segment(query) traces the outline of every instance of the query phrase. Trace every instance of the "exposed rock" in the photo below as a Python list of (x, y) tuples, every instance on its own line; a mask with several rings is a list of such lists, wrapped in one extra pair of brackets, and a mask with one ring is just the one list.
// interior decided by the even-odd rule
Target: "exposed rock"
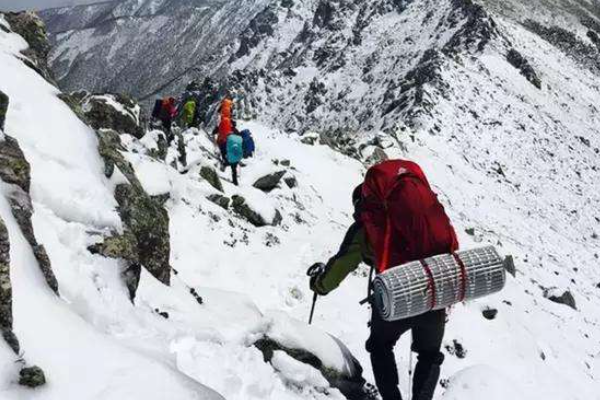
[(6, 115), (8, 110), (9, 102), (9, 98), (6, 94), (1, 91), (0, 92), (0, 131), (4, 130)]
[(454, 339), (452, 344), (450, 345), (446, 345), (445, 348), (449, 354), (453, 355), (460, 359), (462, 359), (466, 358), (467, 352), (467, 351), (464, 347), (458, 340)]
[(517, 50), (511, 49), (508, 53), (506, 57), (508, 62), (520, 71), (523, 76), (538, 89), (542, 89), (542, 82), (533, 68), (530, 64), (528, 60), (523, 57)]
[(32, 245), (32, 248), (40, 269), (48, 286), (58, 295), (59, 293), (59, 287), (57, 279), (53, 272), (51, 262), (46, 250), (43, 245)]
[(251, 50), (268, 37), (273, 35), (274, 31), (274, 27), (278, 22), (278, 18), (275, 7), (268, 7), (256, 15), (256, 16), (249, 24), (245, 31), (241, 34), (240, 41), (240, 46), (236, 54), (230, 61), (249, 55)]
[(10, 329), (0, 329), (0, 333), (1, 332), (5, 342), (7, 343), (9, 347), (13, 350), (14, 354), (19, 355), (21, 354), (21, 349), (19, 341), (15, 333)]
[(93, 254), (99, 254), (109, 258), (118, 258), (126, 260), (133, 263), (139, 263), (138, 245), (136, 237), (131, 231), (127, 230), (123, 235), (116, 235), (106, 238), (103, 243), (99, 243), (88, 247), (88, 250)]
[(178, 160), (180, 164), (184, 167), (187, 166), (187, 153), (183, 136), (179, 131), (177, 134), (176, 132), (177, 142)]
[(111, 130), (121, 134), (130, 134), (139, 139), (143, 137), (145, 132), (141, 125), (141, 108), (138, 103), (128, 96), (124, 94), (101, 94), (92, 95), (85, 91), (78, 91), (67, 94), (62, 93), (57, 96), (65, 102), (78, 117), (88, 125), (97, 130)]
[(83, 111), (90, 126), (96, 129), (112, 129), (122, 134), (127, 133), (139, 138), (143, 137), (145, 131), (140, 125), (140, 106), (127, 96), (120, 93), (115, 95), (93, 95), (85, 98), (82, 104)]
[(231, 199), (225, 196), (217, 194), (209, 195), (207, 199), (220, 207), (226, 210), (228, 210), (230, 206), (231, 200)]
[(46, 384), (46, 379), (45, 375), (43, 371), (40, 367), (34, 366), (32, 367), (28, 367), (21, 369), (20, 374), (19, 384), (26, 387), (35, 388), (42, 386)]
[(16, 140), (8, 135), (4, 135), (4, 139), (1, 143), (0, 148), (0, 178), (4, 183), (16, 185), (24, 191), (28, 193), (30, 185), (30, 166)]
[(488, 308), (482, 311), (482, 313), (483, 317), (488, 320), (494, 320), (496, 317), (498, 313), (498, 310), (493, 308)]
[(376, 147), (373, 151), (371, 155), (364, 161), (368, 165), (376, 165), (380, 163), (389, 159), (389, 158), (386, 152), (382, 148), (378, 147)]
[(268, 225), (277, 226), (282, 222), (283, 218), (279, 210), (275, 210), (275, 214), (272, 221), (266, 221), (264, 217), (249, 206), (244, 197), (235, 194), (232, 198), (232, 207), (235, 213), (249, 222), (253, 225), (257, 227), (263, 227)]
[(570, 291), (566, 290), (561, 295), (557, 295), (557, 294), (550, 291), (545, 291), (544, 296), (549, 300), (556, 303), (565, 305), (577, 311), (576, 303), (575, 299)]
[(24, 62), (52, 84), (55, 85), (54, 79), (47, 63), (50, 46), (48, 39), (44, 22), (33, 12), (27, 11), (16, 13), (7, 13), (3, 14), (12, 31), (20, 35), (28, 43), (29, 47), (25, 50), (21, 52), (26, 58)]
[(49, 258), (43, 246), (39, 245), (35, 236), (34, 229), (31, 220), (33, 213), (33, 208), (29, 194), (29, 189), (31, 180), (30, 175), (30, 166), (16, 140), (8, 135), (4, 135), (4, 139), (0, 148), (0, 180), (7, 184), (11, 185), (10, 189), (7, 193), (7, 198), (10, 204), (12, 212), (25, 238), (31, 246), (40, 268), (48, 284), (54, 292), (58, 294), (58, 283), (54, 275)]
[(125, 232), (121, 235), (114, 235), (108, 238), (101, 244), (97, 244), (90, 247), (90, 251), (110, 257), (118, 258), (128, 261), (128, 267), (122, 275), (133, 299), (138, 286), (142, 266), (163, 284), (170, 285), (170, 267), (169, 263), (170, 253), (169, 217), (161, 199), (155, 199), (146, 193), (136, 175), (132, 166), (120, 152), (124, 150), (118, 132), (108, 129), (101, 129), (96, 131), (99, 141), (99, 152), (104, 161), (105, 167), (105, 175), (111, 178), (116, 168), (127, 178), (128, 183), (116, 185), (115, 198), (118, 204), (117, 210), (125, 227)]
[(204, 301), (202, 297), (197, 293), (196, 289), (192, 288), (190, 288), (190, 293), (194, 298), (197, 302), (198, 304), (203, 305), (204, 303)]
[(111, 178), (116, 167), (119, 169), (132, 185), (141, 188), (141, 184), (137, 178), (133, 168), (130, 163), (126, 161), (124, 157), (120, 152), (126, 150), (122, 145), (119, 135), (116, 131), (112, 130), (101, 129), (96, 131), (99, 141), (99, 152), (104, 161), (105, 167), (105, 175), (107, 178)]
[(164, 207), (166, 204), (171, 198), (171, 194), (169, 193), (165, 193), (163, 194), (155, 195), (151, 196), (152, 199), (158, 204), (159, 204)]
[(497, 33), (497, 26), (494, 20), (488, 14), (482, 5), (478, 4), (472, 0), (451, 0), (454, 8), (448, 19), (450, 25), (458, 25), (462, 24), (461, 27), (453, 36), (444, 47), (443, 52), (449, 55), (457, 54), (463, 48), (469, 50), (483, 51), (487, 45)]
[(169, 217), (167, 211), (156, 202), (138, 186), (126, 184), (116, 186), (115, 193), (115, 198), (118, 204), (117, 210), (123, 222), (127, 228), (136, 239), (139, 262), (157, 279), (166, 285), (170, 284), (170, 267), (169, 263), (170, 251)]
[(577, 34), (557, 26), (553, 26), (547, 27), (533, 20), (527, 20), (524, 24), (526, 28), (537, 34), (588, 69), (597, 74), (600, 74), (600, 53), (595, 45), (589, 44), (582, 41)]
[(123, 271), (122, 276), (129, 293), (130, 300), (133, 302), (135, 299), (141, 276), (141, 265), (136, 263), (132, 263)]
[(284, 181), (289, 188), (292, 189), (296, 187), (297, 187), (298, 184), (297, 179), (293, 176), (289, 176), (285, 178), (284, 177)]
[(514, 259), (512, 255), (508, 255), (510, 256), (506, 256), (503, 262), (505, 270), (514, 277), (516, 277), (516, 267), (514, 261)]
[[(406, 123), (409, 127), (415, 124), (415, 122), (423, 113), (427, 113), (433, 106), (426, 91), (426, 86), (431, 85), (435, 86), (442, 81), (440, 71), (443, 59), (441, 54), (437, 50), (430, 49), (425, 52), (415, 67), (407, 73), (399, 84), (392, 82), (388, 87), (384, 95), (384, 106), (382, 110), (382, 117), (395, 112), (411, 111), (406, 116)], [(392, 126), (396, 126), (396, 118), (393, 118)]]
[(63, 101), (82, 121), (87, 122), (82, 106), (83, 100), (90, 94), (85, 91), (76, 91), (78, 92), (64, 93), (60, 93), (56, 96)]
[(280, 211), (279, 210), (275, 210), (275, 215), (271, 224), (271, 225), (275, 226), (279, 226), (283, 220), (283, 217)]
[(273, 173), (269, 174), (258, 179), (253, 185), (256, 188), (264, 192), (270, 192), (276, 188), (279, 184), (281, 180), (286, 173), (286, 171), (280, 171)]
[(317, 134), (306, 134), (301, 137), (300, 141), (304, 144), (313, 146), (314, 145), (318, 142), (319, 138), (319, 135)]
[(588, 38), (598, 47), (598, 48), (600, 52), (600, 35), (594, 31), (593, 30), (589, 30), (587, 33)]
[(253, 225), (257, 227), (263, 227), (268, 225), (264, 218), (259, 214), (250, 208), (242, 196), (234, 195), (232, 199), (232, 208), (237, 214), (245, 219)]
[(10, 246), (8, 232), (1, 218), (0, 219), (0, 329), (3, 331), (12, 329), (13, 320), (12, 315), (12, 288), (10, 274)]
[(324, 83), (315, 78), (311, 83), (307, 92), (306, 93), (304, 100), (306, 107), (306, 113), (309, 114), (313, 113), (318, 107), (325, 103), (325, 97), (327, 93), (326, 87)]
[(362, 375), (362, 368), (357, 360), (352, 357), (353, 366), (352, 367), (355, 372), (354, 376), (345, 376), (338, 372), (330, 368), (325, 367), (320, 359), (315, 355), (304, 349), (296, 349), (285, 347), (268, 337), (264, 337), (253, 344), (260, 350), (263, 355), (265, 362), (271, 362), (273, 356), (276, 351), (283, 351), (289, 356), (298, 361), (307, 364), (320, 371), (333, 388), (337, 388), (348, 400), (365, 400), (370, 399), (369, 394), (365, 389), (365, 381)]
[(221, 192), (223, 192), (223, 186), (221, 181), (216, 171), (212, 168), (207, 166), (203, 166), (200, 171), (200, 176), (209, 183), (212, 187)]

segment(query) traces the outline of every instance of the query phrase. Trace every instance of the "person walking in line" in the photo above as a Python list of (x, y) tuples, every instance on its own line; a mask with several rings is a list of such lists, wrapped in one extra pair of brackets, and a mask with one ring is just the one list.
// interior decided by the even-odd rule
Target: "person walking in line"
[[(317, 275), (310, 277), (310, 288), (319, 295), (326, 295), (337, 288), (343, 280), (363, 262), (373, 267), (379, 273), (405, 263), (441, 254), (455, 252), (458, 248), (457, 236), (444, 209), (433, 192), (422, 170), (417, 164), (402, 160), (392, 160), (376, 165), (369, 170), (363, 183), (355, 189), (352, 197), (355, 211), (354, 216), (355, 221), (349, 229), (338, 252), (326, 265), (320, 264)], [(373, 306), (369, 340), (365, 343), (370, 356), (377, 387), (383, 400), (401, 400), (397, 367), (393, 350), (400, 337), (412, 330), (413, 339), (411, 350), (419, 355), (413, 379), (413, 400), (432, 400), (445, 356), (440, 352), (445, 330), (446, 310), (433, 311), (408, 319), (392, 322), (385, 322)]]
[(176, 100), (172, 97), (168, 97), (163, 100), (162, 105), (160, 112), (160, 118), (162, 125), (164, 131), (167, 137), (167, 140), (170, 145), (174, 138), (172, 131), (172, 125), (173, 121), (177, 114)]

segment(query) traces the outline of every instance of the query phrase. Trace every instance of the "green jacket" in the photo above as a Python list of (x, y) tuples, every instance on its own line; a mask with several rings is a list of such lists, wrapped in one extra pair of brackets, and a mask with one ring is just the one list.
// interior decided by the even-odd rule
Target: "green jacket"
[(365, 262), (369, 265), (373, 265), (374, 257), (363, 227), (361, 223), (355, 222), (349, 229), (346, 235), (338, 253), (330, 259), (326, 266), (324, 273), (317, 278), (313, 285), (313, 289), (319, 294), (324, 295), (336, 289), (347, 276), (352, 272), (357, 269), (361, 262)]

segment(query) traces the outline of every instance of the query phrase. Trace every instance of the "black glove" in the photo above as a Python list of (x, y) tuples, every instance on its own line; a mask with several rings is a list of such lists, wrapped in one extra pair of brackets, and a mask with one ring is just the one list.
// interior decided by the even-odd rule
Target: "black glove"
[(323, 296), (328, 293), (322, 289), (319, 283), (320, 279), (325, 271), (325, 264), (321, 263), (316, 263), (308, 269), (307, 274), (310, 278), (310, 289), (316, 293)]

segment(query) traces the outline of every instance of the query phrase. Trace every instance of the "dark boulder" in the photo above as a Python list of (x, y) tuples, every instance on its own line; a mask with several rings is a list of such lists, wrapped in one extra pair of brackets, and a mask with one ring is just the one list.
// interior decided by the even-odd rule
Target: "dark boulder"
[(200, 169), (200, 176), (209, 183), (212, 187), (221, 192), (224, 191), (222, 183), (215, 169), (211, 167), (205, 166)]
[(1, 141), (0, 150), (0, 178), (4, 183), (15, 185), (22, 189), (23, 191), (28, 192), (30, 185), (30, 166), (25, 157), (17, 141), (13, 138), (5, 134), (2, 143)]
[(298, 185), (297, 179), (293, 176), (289, 176), (285, 178), (284, 177), (284, 181), (289, 188), (292, 189), (297, 187)]
[(286, 173), (286, 171), (280, 171), (273, 173), (269, 174), (258, 179), (253, 185), (256, 188), (264, 192), (270, 192), (276, 188), (277, 188), (281, 180)]
[(46, 384), (46, 379), (45, 375), (43, 371), (40, 367), (34, 366), (32, 367), (26, 367), (20, 370), (20, 375), (19, 384), (31, 388), (36, 388), (42, 386)]
[(493, 308), (488, 308), (482, 311), (482, 313), (483, 317), (488, 320), (494, 320), (496, 317), (498, 313), (498, 310)]
[(115, 188), (115, 198), (118, 204), (117, 210), (124, 224), (136, 239), (137, 245), (137, 255), (141, 264), (157, 279), (165, 285), (170, 285), (170, 242), (169, 219), (168, 212), (139, 187), (122, 183)]
[(230, 206), (231, 200), (231, 199), (225, 196), (217, 194), (209, 195), (207, 199), (223, 209), (228, 210)]
[(240, 216), (249, 222), (253, 225), (257, 227), (263, 227), (268, 225), (267, 221), (258, 213), (251, 208), (247, 203), (244, 197), (236, 195), (232, 196), (232, 207), (235, 212)]
[(574, 297), (571, 292), (567, 290), (560, 295), (546, 291), (545, 296), (547, 299), (558, 304), (565, 305), (577, 311), (576, 302)]

